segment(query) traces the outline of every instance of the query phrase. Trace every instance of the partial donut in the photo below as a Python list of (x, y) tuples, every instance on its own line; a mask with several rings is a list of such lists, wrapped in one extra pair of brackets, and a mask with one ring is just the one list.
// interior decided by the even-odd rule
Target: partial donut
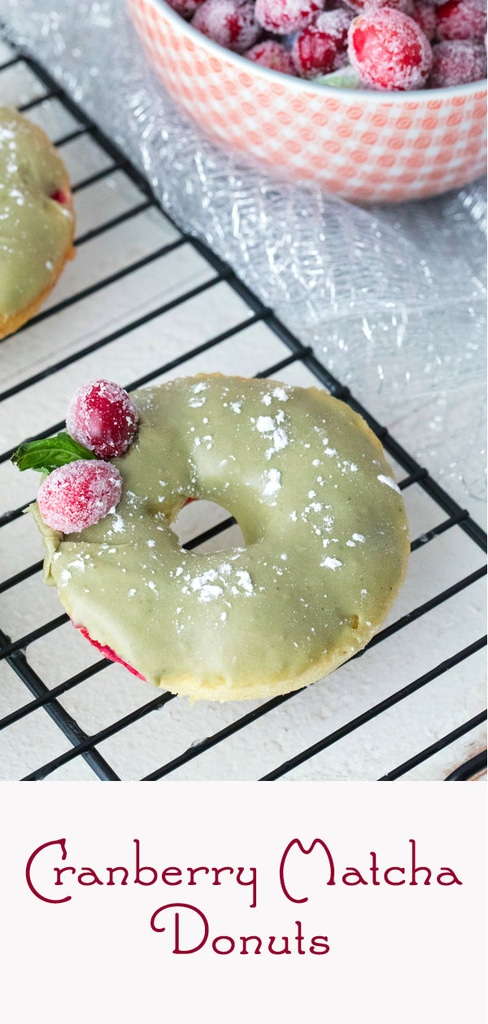
[[(139, 412), (139, 431), (125, 455), (112, 460), (123, 478), (123, 492), (117, 508), (85, 531), (67, 536), (49, 529), (33, 509), (46, 546), (45, 578), (57, 586), (60, 598), (74, 624), (102, 650), (157, 686), (192, 698), (222, 701), (263, 698), (292, 691), (324, 676), (366, 645), (386, 618), (404, 578), (409, 550), (408, 526), (403, 500), (380, 444), (363, 419), (344, 404), (316, 388), (291, 387), (275, 381), (202, 374), (137, 391), (130, 395)], [(212, 553), (182, 550), (172, 525), (188, 498), (212, 500), (230, 511), (241, 528), (246, 545)]]
[(74, 254), (73, 242), (75, 223), (71, 190), (68, 173), (58, 153), (44, 131), (16, 111), (0, 105), (0, 339), (14, 332), (34, 315), (52, 290), (66, 263)]

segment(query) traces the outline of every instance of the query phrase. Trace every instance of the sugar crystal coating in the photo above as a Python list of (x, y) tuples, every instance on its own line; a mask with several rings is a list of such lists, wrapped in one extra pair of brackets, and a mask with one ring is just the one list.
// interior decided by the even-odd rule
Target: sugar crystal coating
[(122, 491), (122, 478), (117, 468), (106, 462), (95, 460), (77, 460), (61, 466), (53, 471), (44, 481), (38, 491), (37, 500), (40, 515), (44, 523), (52, 529), (64, 534), (79, 532), (99, 522), (113, 508), (118, 504)]
[(295, 69), (290, 54), (281, 43), (272, 39), (267, 39), (257, 43), (242, 55), (248, 59), (263, 66), (286, 74), (295, 75)]
[(354, 19), (349, 30), (348, 54), (351, 64), (356, 68), (364, 82), (374, 88), (386, 90), (409, 90), (420, 88), (428, 77), (432, 61), (432, 52), (430, 44), (417, 22), (400, 11), (385, 7), (362, 14)]
[(487, 26), (487, 20), (486, 3), (481, 0), (448, 0), (436, 8), (437, 34), (440, 40), (449, 39), (464, 39), (483, 40), (486, 34)]
[(293, 42), (291, 53), (294, 66), (301, 77), (310, 78), (320, 74), (325, 74), (338, 69), (347, 62), (347, 43), (348, 31), (352, 18), (352, 14), (343, 9), (323, 12), (313, 22), (298, 33)]
[(411, 11), (407, 12), (417, 22), (429, 41), (435, 39), (437, 30), (437, 22), (436, 9), (434, 4), (424, 2), (424, 0), (412, 0), (412, 6)]
[(189, 20), (204, 0), (168, 0), (169, 6), (182, 17)]
[(242, 53), (253, 45), (258, 39), (261, 33), (261, 28), (256, 22), (254, 4), (249, 0), (204, 0), (197, 9), (191, 21), (193, 27), (217, 43), (237, 53)]
[(486, 51), (483, 45), (472, 40), (444, 40), (433, 47), (433, 60), (430, 78), (430, 84), (434, 87), (449, 87), (472, 81), (476, 81), (486, 75), (487, 67)]
[(404, 13), (411, 14), (413, 4), (413, 0), (345, 0), (345, 5), (357, 14), (384, 7), (400, 10)]
[(69, 405), (66, 420), (67, 430), (76, 441), (103, 458), (110, 458), (119, 456), (128, 448), (136, 431), (138, 419), (138, 412), (127, 392), (116, 383), (102, 379), (81, 386), (74, 394)]
[(256, 20), (268, 31), (282, 36), (299, 30), (309, 24), (314, 18), (319, 13), (324, 9), (324, 0), (256, 0)]

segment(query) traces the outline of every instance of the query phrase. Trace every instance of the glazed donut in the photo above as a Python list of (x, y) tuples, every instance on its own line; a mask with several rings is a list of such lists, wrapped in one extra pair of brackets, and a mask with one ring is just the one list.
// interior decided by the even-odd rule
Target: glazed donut
[[(157, 686), (191, 698), (222, 701), (263, 698), (295, 690), (327, 674), (366, 645), (388, 614), (405, 575), (409, 548), (407, 520), (403, 501), (379, 442), (361, 417), (346, 405), (316, 388), (291, 387), (272, 380), (200, 375), (133, 392), (130, 396), (139, 413), (138, 433), (125, 454), (112, 460), (124, 480), (121, 501), (102, 521), (77, 534), (64, 535), (47, 527), (33, 508), (47, 548), (45, 580), (55, 584), (69, 617), (99, 648)], [(207, 553), (182, 549), (172, 525), (188, 498), (213, 500), (231, 513), (241, 528), (245, 546)]]
[(74, 255), (73, 241), (75, 222), (72, 197), (68, 173), (58, 153), (44, 131), (16, 111), (0, 106), (0, 248), (2, 255), (0, 266), (0, 339), (12, 333), (31, 318), (45, 300), (56, 282), (67, 260)]

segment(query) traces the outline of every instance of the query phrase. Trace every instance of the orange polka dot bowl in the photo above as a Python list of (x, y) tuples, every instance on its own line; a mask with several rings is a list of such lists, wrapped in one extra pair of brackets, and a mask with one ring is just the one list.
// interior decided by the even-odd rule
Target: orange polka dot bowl
[(168, 92), (205, 133), (237, 157), (243, 157), (276, 178), (320, 185), (324, 191), (354, 202), (399, 202), (433, 196), (468, 184), (486, 171), (486, 82), (476, 82), (454, 87), (389, 93), (369, 90), (329, 87), (269, 69), (229, 51), (195, 30), (162, 0), (127, 0), (132, 19), (150, 60)]

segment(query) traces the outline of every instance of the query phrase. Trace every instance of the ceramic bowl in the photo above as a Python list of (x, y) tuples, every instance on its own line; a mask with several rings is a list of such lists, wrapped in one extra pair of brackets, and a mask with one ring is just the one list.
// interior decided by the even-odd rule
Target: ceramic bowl
[(191, 27), (162, 0), (127, 0), (132, 19), (150, 60), (168, 92), (204, 132), (234, 154), (245, 158), (279, 179), (318, 183), (324, 191), (357, 202), (398, 202), (431, 196), (461, 187), (483, 174), (486, 168), (486, 81), (448, 88), (389, 93), (326, 87), (264, 68), (216, 44)]

